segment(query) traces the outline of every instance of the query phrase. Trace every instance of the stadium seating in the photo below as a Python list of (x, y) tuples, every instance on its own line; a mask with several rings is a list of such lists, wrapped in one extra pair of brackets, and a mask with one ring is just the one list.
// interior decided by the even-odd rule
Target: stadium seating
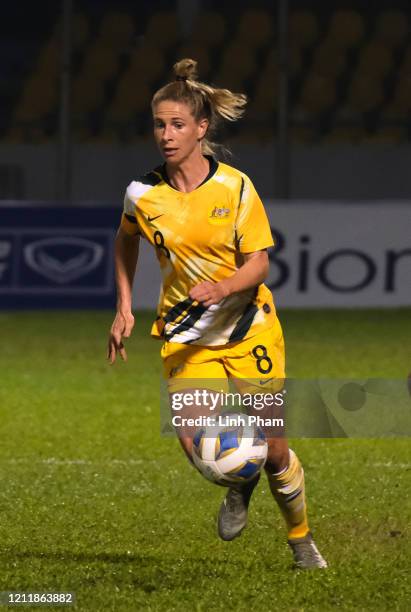
[(361, 126), (336, 125), (326, 133), (322, 141), (323, 143), (328, 144), (334, 145), (349, 144), (357, 144), (361, 142), (366, 138), (367, 134), (366, 130)]
[(346, 68), (347, 64), (347, 55), (345, 50), (329, 41), (319, 44), (315, 49), (313, 55), (313, 60), (311, 69), (314, 74), (327, 78), (339, 78)]
[(118, 51), (114, 48), (105, 45), (101, 39), (98, 39), (88, 50), (81, 71), (82, 75), (86, 78), (94, 79), (100, 81), (105, 81), (115, 75), (118, 69)]
[(335, 104), (336, 98), (336, 90), (334, 81), (331, 79), (317, 74), (313, 74), (308, 76), (303, 85), (300, 100), (300, 102), (304, 110), (310, 115), (316, 116), (330, 109)]
[[(273, 135), (278, 105), (279, 55), (277, 45), (277, 21), (270, 3), (259, 2), (234, 12), (211, 3), (194, 20), (191, 32), (182, 34), (177, 14), (161, 2), (160, 10), (132, 11), (124, 1), (119, 7), (112, 1), (110, 9), (76, 13), (73, 23), (73, 66), (72, 77), (73, 125), (80, 139), (112, 141), (129, 139), (131, 133), (144, 138), (152, 130), (147, 115), (152, 93), (172, 77), (171, 66), (178, 58), (192, 57), (198, 60), (200, 78), (248, 94), (249, 100), (248, 111), (240, 129), (232, 135), (238, 140), (262, 142)], [(370, 4), (369, 8), (347, 8), (347, 3), (340, 2), (322, 11), (313, 3), (295, 2), (290, 11), (288, 62), (291, 135), (296, 141), (332, 143), (364, 141), (378, 143), (402, 142), (411, 137), (407, 123), (411, 109), (411, 50), (410, 13), (400, 5), (386, 3), (380, 8)], [(3, 137), (12, 142), (53, 138), (57, 131), (60, 58), (60, 23), (57, 19), (49, 34), (39, 41), (31, 61), (20, 79), (17, 94), (9, 93), (10, 110), (3, 120)]]
[(128, 71), (132, 76), (135, 83), (142, 81), (146, 83), (150, 84), (159, 79), (164, 73), (166, 67), (164, 55), (159, 48), (153, 45), (147, 43), (142, 46), (135, 49), (130, 56)]
[(191, 37), (191, 41), (207, 49), (211, 49), (223, 44), (226, 30), (224, 17), (218, 13), (209, 11), (203, 13), (200, 18), (196, 20)]
[(81, 74), (74, 80), (73, 87), (73, 113), (81, 116), (93, 111), (101, 105), (104, 97), (103, 82), (98, 78), (93, 79), (89, 74)]
[(199, 75), (201, 79), (207, 80), (210, 74), (211, 66), (210, 58), (210, 54), (206, 47), (194, 42), (192, 43), (188, 42), (182, 44), (178, 49), (176, 53), (176, 58), (185, 58), (183, 57), (195, 58), (198, 63)]
[(105, 46), (108, 46), (118, 50), (127, 47), (135, 32), (134, 20), (127, 13), (119, 12), (107, 12), (104, 16), (100, 25), (99, 35)]
[(327, 35), (327, 40), (331, 42), (337, 47), (345, 49), (351, 48), (358, 45), (361, 41), (364, 35), (365, 30), (363, 17), (358, 12), (351, 10), (337, 10), (332, 16)]
[(303, 48), (309, 47), (314, 43), (318, 36), (319, 29), (316, 15), (310, 11), (305, 10), (303, 11), (295, 11), (291, 12), (289, 20), (289, 28), (290, 44), (292, 47)]
[(165, 50), (177, 44), (179, 37), (179, 33), (177, 19), (175, 13), (170, 11), (171, 12), (158, 12), (153, 14), (147, 25), (145, 36), (146, 41), (152, 45)]
[(363, 136), (362, 142), (373, 144), (377, 144), (390, 145), (399, 144), (407, 141), (407, 129), (402, 126), (386, 126), (376, 130), (375, 132), (369, 135)]
[(375, 38), (384, 45), (393, 48), (395, 48), (403, 44), (409, 32), (409, 21), (407, 16), (403, 11), (397, 10), (385, 10), (380, 13), (377, 18), (375, 30)]
[(399, 74), (400, 78), (407, 77), (411, 76), (411, 46), (409, 46), (406, 50), (404, 56), (402, 64), (401, 63)]
[(34, 70), (37, 75), (44, 75), (44, 77), (53, 78), (57, 78), (60, 65), (59, 51), (60, 45), (58, 38), (54, 36), (42, 47), (39, 53)]
[(272, 21), (266, 11), (260, 10), (250, 10), (244, 12), (239, 19), (237, 34), (237, 36), (240, 42), (248, 47), (257, 48), (269, 43), (273, 35), (272, 28)]
[(392, 118), (402, 119), (406, 119), (411, 110), (411, 74), (410, 76), (406, 76), (399, 80), (397, 84), (392, 98), (384, 111), (385, 115)]
[(378, 42), (370, 42), (361, 49), (359, 60), (357, 68), (357, 73), (366, 76), (382, 79), (386, 77), (392, 67), (393, 61), (393, 57), (392, 50), (388, 47)]
[[(303, 63), (303, 53), (301, 49), (297, 47), (290, 47), (287, 54), (288, 70), (291, 79), (297, 78), (301, 70)], [(279, 69), (279, 56), (277, 48), (269, 48), (264, 67), (264, 71), (269, 79), (270, 81), (273, 75), (278, 75)]]
[(126, 72), (118, 84), (115, 96), (107, 109), (106, 118), (111, 121), (115, 122), (126, 123), (132, 118), (134, 114), (144, 112), (147, 108), (147, 101), (151, 96), (151, 90), (148, 84), (143, 82), (137, 83), (133, 72)]
[(25, 82), (24, 87), (20, 101), (15, 110), (14, 117), (17, 122), (27, 122), (40, 119), (46, 115), (51, 111), (57, 100), (57, 89), (53, 81), (48, 78), (47, 75), (35, 74)]
[(383, 91), (382, 82), (376, 78), (365, 76), (359, 73), (356, 74), (351, 82), (349, 87), (345, 105), (341, 110), (341, 114), (347, 116), (362, 114), (376, 109), (383, 101)]
[(263, 73), (257, 84), (254, 95), (251, 101), (247, 115), (252, 118), (255, 124), (269, 122), (277, 108), (279, 85), (275, 75), (270, 79)]
[(215, 79), (216, 83), (222, 86), (233, 87), (237, 88), (242, 86), (244, 81), (255, 73), (257, 68), (255, 53), (253, 48), (247, 47), (239, 41), (235, 41), (227, 46), (223, 54), (219, 70)]
[[(90, 21), (85, 13), (76, 13), (73, 18), (72, 25), (72, 39), (73, 45), (76, 50), (83, 48), (90, 38)], [(55, 24), (52, 35), (52, 37), (58, 44), (61, 34), (61, 21), (58, 19)]]

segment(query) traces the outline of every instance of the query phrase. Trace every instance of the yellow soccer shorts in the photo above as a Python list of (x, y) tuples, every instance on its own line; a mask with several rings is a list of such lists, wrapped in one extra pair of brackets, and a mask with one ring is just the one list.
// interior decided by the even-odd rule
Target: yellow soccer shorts
[(168, 387), (170, 393), (184, 388), (184, 381), (196, 382), (195, 387), (221, 387), (221, 383), (230, 379), (236, 380), (243, 391), (270, 391), (282, 389), (285, 376), (285, 355), (283, 334), (278, 320), (276, 325), (250, 338), (221, 346), (203, 346), (168, 342), (164, 343), (161, 352), (164, 369), (164, 375), (168, 382)]

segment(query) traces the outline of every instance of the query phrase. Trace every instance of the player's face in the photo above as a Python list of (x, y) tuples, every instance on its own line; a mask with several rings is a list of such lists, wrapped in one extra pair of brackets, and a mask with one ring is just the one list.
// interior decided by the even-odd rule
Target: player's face
[(154, 131), (154, 137), (162, 155), (167, 163), (175, 165), (179, 164), (191, 156), (196, 150), (200, 148), (200, 143), (206, 132), (208, 125), (207, 119), (203, 119), (198, 122), (193, 116), (190, 107), (184, 103), (169, 100), (165, 100), (158, 103), (153, 109)]

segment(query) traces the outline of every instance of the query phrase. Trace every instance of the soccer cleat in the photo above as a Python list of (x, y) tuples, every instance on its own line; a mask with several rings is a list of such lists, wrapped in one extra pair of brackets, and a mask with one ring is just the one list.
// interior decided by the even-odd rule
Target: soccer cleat
[(296, 568), (303, 569), (324, 568), (328, 567), (327, 563), (318, 550), (315, 544), (312, 536), (309, 531), (306, 536), (290, 540), (287, 541), (292, 550)]
[(218, 533), (221, 539), (226, 541), (230, 541), (241, 534), (242, 530), (246, 527), (247, 522), (248, 508), (251, 496), (260, 478), (260, 474), (250, 482), (238, 488), (230, 488), (220, 507), (218, 518)]

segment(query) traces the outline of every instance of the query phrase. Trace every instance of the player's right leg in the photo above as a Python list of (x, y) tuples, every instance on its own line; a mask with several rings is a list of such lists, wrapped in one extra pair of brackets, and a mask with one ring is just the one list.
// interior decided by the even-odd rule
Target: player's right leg
[(189, 461), (193, 463), (192, 455), (193, 441), (194, 436), (200, 425), (196, 424), (192, 425), (186, 423), (188, 419), (194, 420), (200, 417), (213, 417), (218, 411), (218, 406), (212, 406), (204, 400), (203, 391), (208, 399), (211, 394), (217, 395), (226, 388), (227, 375), (220, 359), (215, 351), (202, 346), (165, 342), (160, 353), (163, 359), (164, 376), (167, 380), (171, 418), (180, 443)]
[[(210, 415), (210, 410), (205, 406), (202, 410), (197, 407), (189, 406), (179, 407), (184, 404), (184, 394), (190, 395), (200, 388), (213, 392), (227, 390), (227, 373), (222, 363), (222, 359), (225, 353), (225, 349), (220, 349), (167, 343), (163, 346), (162, 353), (165, 375), (168, 381), (171, 415), (177, 414), (173, 407), (178, 399), (178, 415), (183, 418), (193, 418), (201, 414), (205, 416)], [(220, 509), (218, 517), (218, 532), (221, 538), (227, 541), (237, 537), (246, 526), (249, 501), (260, 476), (241, 487), (230, 487)], [(198, 427), (182, 426), (175, 429), (182, 447), (188, 459), (192, 463), (193, 438)]]
[[(269, 384), (270, 389), (278, 382), (278, 390), (282, 390), (284, 375), (284, 351), (283, 344), (277, 347), (270, 334), (259, 335), (253, 338), (228, 345), (224, 352), (224, 364), (238, 392), (244, 397), (245, 394), (252, 395), (257, 393), (261, 396), (267, 388), (265, 382)], [(218, 520), (218, 531), (221, 538), (226, 541), (232, 540), (240, 535), (247, 524), (248, 508), (252, 494), (259, 481), (260, 474), (255, 478), (240, 487), (231, 487), (221, 505)], [(287, 439), (281, 439), (275, 448), (271, 447), (271, 460), (276, 461), (276, 465), (280, 469), (286, 464), (288, 453)], [(248, 414), (261, 414), (248, 408)], [(263, 341), (267, 344), (268, 349), (261, 345)], [(260, 361), (263, 362), (259, 370)], [(267, 364), (271, 365), (269, 370)]]
[(247, 525), (248, 509), (252, 494), (260, 479), (260, 473), (251, 481), (238, 487), (230, 487), (220, 507), (218, 518), (218, 533), (221, 539), (225, 541), (230, 541), (239, 536)]

